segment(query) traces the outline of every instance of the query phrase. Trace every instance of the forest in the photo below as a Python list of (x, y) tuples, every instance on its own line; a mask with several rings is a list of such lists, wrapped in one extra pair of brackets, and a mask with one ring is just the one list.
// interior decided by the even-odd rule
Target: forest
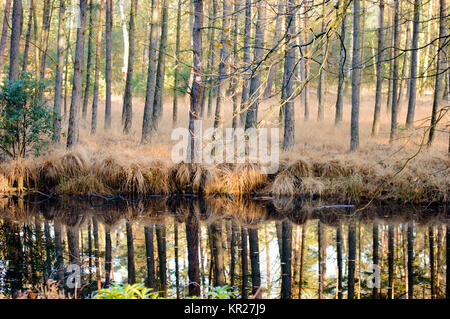
[[(450, 195), (450, 137), (449, 4), (444, 0), (0, 0), (0, 243), (7, 243), (0, 251), (0, 294), (18, 295), (19, 290), (63, 279), (66, 260), (90, 271), (71, 295), (86, 297), (93, 291), (110, 298), (112, 277), (122, 278), (111, 263), (127, 263), (126, 282), (131, 286), (141, 281), (153, 291), (145, 297), (221, 297), (344, 298), (441, 298), (450, 294), (441, 277), (449, 276), (443, 265), (449, 247), (448, 206)], [(381, 288), (371, 290), (363, 279), (373, 258), (373, 266), (382, 263)], [(140, 266), (136, 271), (133, 240), (142, 241)], [(270, 256), (275, 251), (280, 265), (270, 281)], [(22, 267), (25, 259), (33, 260), (34, 253), (41, 263)], [(166, 249), (166, 226), (174, 240)], [(178, 225), (185, 223), (186, 233), (178, 237)], [(331, 259), (337, 262), (336, 272), (329, 274)], [(411, 212), (398, 220), (394, 210)], [(263, 249), (266, 253), (264, 270), (259, 267)], [(133, 226), (144, 231), (133, 237)], [(321, 213), (338, 210), (337, 217)], [(147, 204), (157, 197), (160, 206)], [(265, 270), (267, 278), (261, 283), (261, 271)], [(111, 244), (111, 234), (116, 234), (116, 242)], [(83, 246), (83, 240), (89, 240), (89, 249)], [(56, 295), (68, 296), (56, 288)], [(182, 237), (184, 248), (178, 249)]]

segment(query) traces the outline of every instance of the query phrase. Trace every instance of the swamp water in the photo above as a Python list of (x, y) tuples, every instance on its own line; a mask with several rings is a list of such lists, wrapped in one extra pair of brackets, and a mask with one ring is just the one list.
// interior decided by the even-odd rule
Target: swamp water
[(165, 298), (184, 298), (195, 295), (205, 298), (219, 298), (234, 297), (327, 299), (344, 298), (352, 295), (356, 298), (406, 298), (412, 294), (414, 298), (446, 298), (446, 282), (449, 278), (447, 255), (449, 247), (449, 215), (447, 207), (428, 208), (413, 206), (371, 206), (361, 211), (351, 207), (336, 207), (317, 201), (304, 201), (300, 198), (267, 198), (240, 200), (230, 198), (156, 197), (141, 201), (111, 200), (99, 197), (87, 199), (65, 198), (50, 200), (33, 196), (26, 198), (5, 198), (0, 201), (0, 297), (38, 296), (49, 279), (57, 282), (65, 294), (82, 298), (91, 298), (97, 290), (113, 284), (142, 283)]

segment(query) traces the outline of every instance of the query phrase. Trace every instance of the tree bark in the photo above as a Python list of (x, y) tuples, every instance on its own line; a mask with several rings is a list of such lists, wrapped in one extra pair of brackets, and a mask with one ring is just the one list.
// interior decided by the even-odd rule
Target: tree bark
[[(339, 125), (343, 119), (343, 105), (344, 93), (345, 67), (346, 55), (345, 42), (347, 23), (347, 14), (344, 13), (343, 19), (341, 23), (341, 30), (340, 39), (341, 43), (340, 48), (339, 73), (336, 106), (335, 125)], [(383, 0), (380, 1), (383, 2)]]
[[(26, 35), (24, 52), (23, 57), (22, 72), (26, 72), (27, 71), (28, 59), (30, 45), (32, 26), (33, 26), (34, 6), (34, 0), (30, 0), (30, 3), (28, 16), (27, 31)], [(0, 61), (0, 65), (1, 67), (1, 63)]]
[(180, 57), (180, 49), (181, 27), (181, 12), (182, 0), (178, 0), (177, 14), (176, 31), (175, 55), (174, 76), (173, 99), (172, 123), (174, 128), (176, 124), (178, 119), (178, 81), (179, 71), (180, 63), (179, 65)]
[[(200, 230), (199, 222), (197, 217), (191, 209), (187, 218), (186, 223), (186, 237), (188, 256), (188, 275), (189, 279), (188, 292), (189, 296), (200, 296), (200, 281), (199, 258), (199, 228)], [(196, 16), (197, 21), (199, 12), (202, 12), (202, 0), (195, 0)]]
[(104, 126), (105, 130), (109, 130), (111, 127), (111, 84), (112, 62), (111, 37), (113, 21), (113, 4), (112, 0), (106, 0), (106, 16), (105, 27), (106, 25), (105, 36), (106, 57), (105, 60), (105, 90), (106, 88), (105, 97), (105, 115)]
[(61, 128), (61, 124), (62, 94), (63, 76), (64, 60), (65, 40), (63, 24), (65, 20), (65, 11), (66, 9), (65, 0), (60, 0), (59, 16), (58, 33), (57, 59), (56, 74), (55, 85), (54, 110), (55, 116), (53, 120), (53, 143), (60, 143)]
[[(373, 236), (373, 242), (372, 244), (373, 248), (373, 264), (379, 267), (379, 227), (378, 223), (374, 223), (373, 226), (372, 232)], [(378, 289), (379, 288), (374, 285), (372, 291), (372, 298), (374, 299), (378, 299)]]
[(376, 82), (376, 89), (375, 102), (374, 115), (372, 129), (372, 136), (377, 136), (379, 131), (379, 125), (381, 113), (382, 91), (383, 78), (384, 66), (384, 29), (384, 0), (380, 0), (379, 5), (379, 14), (378, 37), (377, 62), (376, 63), (376, 73), (377, 77)]
[(134, 59), (135, 55), (135, 32), (136, 26), (135, 24), (136, 12), (138, 4), (138, 0), (132, 0), (131, 3), (130, 13), (129, 28), (129, 50), (127, 68), (127, 72), (125, 88), (123, 107), (124, 113), (124, 128), (123, 130), (124, 134), (128, 134), (131, 132), (132, 124), (132, 118), (133, 112), (132, 107), (133, 91), (132, 93), (133, 87)]
[(80, 119), (80, 111), (82, 92), (82, 79), (84, 59), (85, 36), (86, 28), (86, 12), (87, 0), (80, 0), (79, 4), (80, 8), (80, 26), (77, 30), (77, 36), (75, 54), (72, 94), (70, 110), (67, 143), (67, 147), (71, 148), (76, 146), (78, 142)]
[(252, 293), (256, 299), (261, 298), (255, 294), (261, 286), (261, 276), (260, 267), (259, 252), (259, 248), (258, 229), (249, 229), (248, 231), (249, 239), (251, 268), (252, 288)]
[(439, 21), (439, 43), (437, 60), (436, 65), (434, 93), (432, 112), (431, 119), (429, 134), (427, 145), (430, 147), (433, 143), (436, 127), (438, 120), (438, 109), (442, 103), (443, 91), (443, 80), (445, 72), (446, 67), (445, 63), (446, 59), (444, 50), (445, 50), (444, 44), (445, 38), (447, 34), (447, 19), (446, 0), (440, 0)]
[(112, 245), (110, 231), (111, 230), (107, 229), (105, 231), (105, 286), (107, 289), (110, 285), (110, 283), (112, 268)]
[(190, 144), (188, 147), (188, 155), (191, 162), (195, 162), (199, 160), (201, 155), (199, 142), (199, 137), (194, 134), (194, 122), (199, 119), (201, 109), (204, 85), (202, 79), (203, 52), (202, 43), (203, 13), (203, 0), (194, 0), (194, 10), (195, 14), (193, 31), (192, 35), (193, 39), (193, 82), (191, 92), (189, 123)]
[(285, 60), (284, 79), (282, 97), (282, 106), (284, 110), (284, 130), (283, 149), (287, 151), (293, 148), (295, 137), (295, 110), (294, 99), (295, 63), (295, 43), (292, 38), (296, 31), (296, 25), (295, 20), (296, 12), (294, 0), (288, 0), (286, 12), (286, 43), (287, 49), (285, 55)]
[(337, 228), (336, 235), (336, 240), (337, 260), (338, 276), (337, 280), (338, 284), (337, 291), (338, 289), (338, 299), (342, 299), (343, 297), (343, 255), (342, 246), (343, 242), (342, 233), (342, 226), (340, 223)]
[(11, 10), (11, 1), (13, 0), (6, 0), (5, 4), (3, 22), (2, 31), (0, 41), (0, 68), (4, 67), (3, 66), (4, 51), (6, 46), (7, 40), (8, 30), (9, 18)]
[(240, 117), (240, 124), (245, 126), (246, 118), (246, 114), (248, 106), (249, 99), (250, 83), (250, 79), (251, 74), (248, 70), (251, 66), (250, 67), (251, 58), (250, 53), (251, 27), (251, 0), (245, 0), (245, 24), (244, 31), (243, 54), (243, 65), (247, 72), (243, 73), (244, 80), (242, 90), (241, 104)]
[(17, 81), (19, 78), (19, 69), (20, 47), (20, 38), (22, 30), (22, 21), (23, 15), (22, 0), (13, 0), (12, 21), (11, 41), (10, 48), (10, 55), (9, 78), (10, 81)]
[(167, 33), (168, 25), (167, 27), (168, 15), (168, 5), (167, 0), (162, 0), (162, 12), (161, 31), (161, 35), (159, 43), (159, 51), (157, 67), (156, 74), (155, 90), (153, 104), (153, 108), (152, 129), (156, 132), (158, 129), (158, 125), (160, 120), (162, 116), (163, 108), (163, 92), (164, 88), (165, 68), (165, 63), (167, 40)]
[(96, 46), (95, 61), (95, 73), (94, 78), (93, 99), (92, 106), (91, 129), (91, 134), (95, 136), (97, 129), (97, 117), (99, 94), (99, 87), (100, 65), (100, 59), (102, 39), (103, 16), (104, 8), (104, 0), (101, 0), (100, 4), (100, 8), (98, 29)]
[(407, 264), (408, 270), (408, 298), (410, 299), (414, 299), (414, 277), (415, 279), (414, 272), (414, 228), (413, 223), (412, 221), (408, 223), (407, 233), (408, 251), (408, 266)]
[(398, 44), (400, 39), (399, 22), (399, 2), (402, 0), (394, 0), (394, 46), (393, 61), (392, 82), (392, 96), (391, 119), (391, 125), (389, 142), (393, 143), (396, 137), (397, 129), (398, 103), (398, 67), (398, 57), (399, 53)]
[(160, 284), (159, 287), (160, 295), (165, 298), (167, 291), (167, 264), (166, 233), (166, 226), (157, 225), (159, 226), (155, 226), (156, 230), (157, 245), (158, 249), (159, 273)]
[(388, 227), (388, 290), (387, 288), (388, 294), (388, 299), (394, 299), (393, 283), (394, 277), (394, 226), (390, 225)]
[(156, 69), (156, 62), (157, 51), (156, 49), (158, 41), (157, 36), (157, 27), (159, 19), (159, 15), (157, 7), (157, 0), (152, 0), (152, 7), (151, 20), (149, 46), (149, 61), (147, 77), (146, 98), (145, 97), (144, 113), (141, 143), (145, 144), (149, 144), (151, 141), (151, 133), (153, 117), (153, 103), (155, 95)]
[(93, 22), (94, 18), (94, 7), (93, 0), (90, 0), (89, 5), (89, 11), (88, 40), (87, 55), (86, 72), (85, 85), (83, 101), (82, 112), (82, 117), (84, 121), (87, 115), (87, 111), (91, 81), (91, 77), (92, 55), (92, 40), (94, 32)]
[(350, 150), (355, 151), (359, 150), (359, 110), (360, 104), (360, 80), (361, 74), (360, 69), (361, 65), (360, 56), (360, 47), (361, 49), (360, 40), (360, 10), (361, 12), (360, 4), (360, 0), (355, 0), (353, 3), (354, 7), (353, 22), (353, 49), (352, 72), (352, 99), (351, 122), (351, 131)]
[(417, 80), (418, 58), (418, 49), (420, 29), (420, 7), (421, 5), (420, 0), (414, 0), (414, 6), (413, 29), (411, 50), (410, 77), (409, 84), (410, 82), (410, 87), (408, 99), (408, 109), (406, 123), (406, 127), (409, 129), (413, 128), (414, 124), (414, 120), (416, 101)]
[[(356, 227), (354, 223), (350, 223), (348, 226), (348, 299), (354, 299), (355, 277), (355, 270), (356, 248)], [(355, 0), (353, 1), (359, 1)]]
[(243, 227), (241, 227), (241, 266), (242, 280), (242, 284), (241, 293), (242, 299), (247, 299), (248, 297), (248, 247), (247, 243), (248, 243), (247, 229)]
[(292, 299), (292, 223), (289, 221), (283, 221), (282, 226), (282, 244), (281, 267), (281, 299)]
[(146, 253), (147, 275), (147, 284), (149, 288), (153, 289), (153, 291), (156, 291), (157, 287), (156, 283), (155, 270), (155, 265), (154, 246), (153, 225), (149, 226), (145, 226), (144, 229), (145, 241)]
[(136, 283), (136, 273), (135, 269), (134, 250), (134, 245), (133, 232), (131, 224), (128, 221), (126, 224), (127, 247), (127, 251), (128, 273), (128, 284), (132, 285)]

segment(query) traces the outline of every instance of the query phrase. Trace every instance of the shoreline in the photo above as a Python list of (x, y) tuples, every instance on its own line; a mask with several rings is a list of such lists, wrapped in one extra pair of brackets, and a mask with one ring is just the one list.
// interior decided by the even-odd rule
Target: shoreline
[(228, 164), (214, 165), (178, 164), (171, 165), (161, 160), (118, 159), (110, 155), (88, 155), (81, 151), (70, 151), (19, 161), (4, 162), (0, 166), (0, 194), (16, 194), (26, 191), (39, 191), (46, 194), (87, 196), (97, 194), (108, 197), (120, 194), (128, 198), (153, 195), (190, 194), (208, 196), (222, 196), (236, 198), (299, 196), (314, 199), (318, 198), (342, 204), (361, 204), (373, 201), (377, 202), (406, 203), (424, 205), (432, 203), (444, 205), (449, 203), (450, 178), (444, 172), (449, 169), (447, 162), (431, 159), (427, 162), (421, 161), (420, 165), (402, 167), (398, 161), (392, 164), (386, 163), (361, 163), (356, 161), (324, 158), (316, 159), (301, 158), (295, 161), (281, 161), (279, 170), (276, 174), (264, 175), (255, 164)]

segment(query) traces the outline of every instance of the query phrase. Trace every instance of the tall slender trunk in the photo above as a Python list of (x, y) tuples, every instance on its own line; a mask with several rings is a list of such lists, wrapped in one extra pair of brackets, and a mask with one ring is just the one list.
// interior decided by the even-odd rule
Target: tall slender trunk
[[(26, 35), (24, 52), (23, 57), (22, 72), (26, 72), (27, 71), (28, 59), (30, 45), (31, 35), (33, 25), (34, 7), (34, 0), (30, 0), (30, 3), (28, 16), (27, 31)], [(1, 66), (1, 61), (0, 63), (0, 68)], [(1, 52), (0, 55), (1, 57)]]
[[(122, 27), (123, 41), (124, 50), (123, 51), (123, 61), (122, 74), (125, 81), (126, 78), (126, 74), (128, 69), (129, 53), (129, 37), (126, 22), (124, 6), (124, 0), (119, 0), (118, 3), (121, 22)], [(124, 112), (122, 112), (122, 117), (123, 115), (122, 121), (124, 118)]]
[(157, 287), (155, 273), (155, 265), (154, 246), (153, 225), (149, 226), (145, 226), (144, 229), (145, 240), (146, 254), (147, 276), (147, 284), (149, 288), (153, 289), (153, 291), (156, 291)]
[[(269, 60), (269, 68), (266, 85), (263, 96), (266, 99), (272, 96), (273, 85), (277, 71), (279, 63), (277, 62), (275, 57)], [(282, 16), (285, 14), (282, 12), (283, 8), (283, 2), (280, 1), (277, 8), (275, 24), (275, 28), (272, 39), (272, 48), (278, 45), (280, 31), (280, 27), (282, 23)], [(292, 35), (288, 34), (286, 35), (290, 38)], [(290, 19), (286, 15), (286, 20)]]
[(134, 245), (133, 232), (131, 224), (128, 221), (126, 224), (127, 250), (127, 254), (128, 270), (128, 284), (132, 284), (136, 283), (136, 273), (135, 269), (134, 250)]
[(336, 240), (337, 260), (338, 276), (337, 281), (338, 285), (337, 290), (338, 299), (342, 299), (343, 297), (343, 255), (342, 246), (343, 242), (342, 233), (342, 226), (340, 223), (337, 227), (336, 236)]
[(390, 225), (388, 227), (388, 298), (390, 299), (394, 299), (394, 286), (393, 288), (394, 282), (394, 226)]
[(173, 99), (172, 125), (175, 126), (177, 122), (178, 118), (178, 81), (179, 71), (180, 63), (179, 65), (180, 57), (180, 49), (181, 27), (181, 12), (182, 0), (178, 0), (177, 14), (176, 33), (175, 55), (174, 76)]
[(96, 134), (97, 126), (97, 117), (99, 94), (99, 87), (100, 65), (100, 59), (102, 39), (103, 16), (104, 6), (104, 0), (101, 0), (100, 4), (100, 8), (98, 29), (96, 46), (95, 61), (95, 74), (94, 78), (93, 99), (92, 106), (91, 129), (91, 133), (92, 135)]
[(94, 7), (93, 0), (89, 0), (89, 17), (88, 32), (88, 39), (87, 56), (85, 85), (84, 91), (82, 111), (82, 117), (84, 121), (87, 115), (87, 111), (91, 81), (91, 77), (92, 55), (92, 40), (94, 32)]
[(188, 155), (192, 162), (196, 162), (200, 157), (200, 147), (198, 138), (194, 132), (194, 122), (199, 119), (199, 117), (201, 110), (203, 91), (204, 87), (201, 75), (202, 73), (203, 57), (202, 38), (203, 18), (204, 20), (203, 11), (203, 0), (194, 0), (194, 10), (195, 14), (193, 32), (192, 31), (193, 43), (193, 82), (191, 92), (189, 120), (189, 129), (190, 145), (188, 146), (189, 154)]
[(99, 237), (98, 227), (98, 223), (96, 219), (94, 218), (93, 218), (93, 227), (94, 247), (94, 260), (96, 272), (97, 289), (100, 290), (101, 288), (102, 278), (101, 274), (100, 261)]
[(41, 55), (40, 56), (39, 75), (42, 81), (45, 77), (45, 73), (47, 58), (48, 50), (48, 46), (50, 31), (51, 21), (53, 8), (52, 5), (53, 4), (51, 0), (44, 0), (43, 16), (42, 25), (42, 30), (40, 42), (40, 51)]
[(155, 227), (156, 229), (156, 234), (158, 251), (159, 273), (160, 284), (159, 287), (160, 295), (165, 298), (167, 291), (167, 264), (166, 233), (166, 226), (162, 225), (159, 225)]
[(325, 225), (323, 225), (319, 220), (318, 227), (318, 262), (319, 284), (319, 288), (318, 293), (319, 299), (323, 299), (323, 296), (324, 286), (326, 286), (326, 246), (327, 246), (326, 242), (326, 238)]
[[(188, 292), (189, 296), (200, 296), (200, 281), (199, 258), (199, 230), (200, 228), (198, 219), (193, 210), (191, 209), (187, 218), (186, 223), (186, 237), (188, 256), (188, 275), (189, 279)], [(198, 13), (202, 12), (202, 0), (194, 0), (196, 7), (196, 21), (198, 18)]]
[(105, 229), (105, 287), (108, 288), (110, 284), (112, 268), (112, 245), (110, 231), (109, 229)]
[(282, 226), (282, 244), (281, 267), (281, 299), (292, 299), (292, 223), (289, 221), (283, 221)]
[(410, 87), (408, 99), (408, 109), (406, 123), (406, 127), (409, 129), (413, 128), (414, 124), (414, 120), (416, 101), (417, 80), (418, 58), (419, 32), (420, 34), (420, 7), (421, 5), (420, 0), (414, 0), (414, 6), (413, 29), (411, 51), (410, 74), (409, 78)]
[(56, 262), (55, 266), (57, 271), (57, 278), (60, 283), (64, 278), (64, 260), (63, 253), (64, 249), (63, 244), (63, 239), (62, 228), (60, 223), (55, 223), (54, 226), (55, 242)]
[(242, 299), (247, 299), (248, 297), (248, 247), (247, 243), (248, 243), (247, 229), (243, 227), (241, 227), (241, 264), (242, 284), (241, 293)]
[(64, 63), (65, 38), (63, 25), (65, 21), (65, 11), (66, 9), (65, 0), (60, 0), (59, 18), (58, 31), (58, 36), (57, 59), (56, 74), (55, 85), (54, 108), (53, 110), (55, 114), (53, 121), (53, 143), (60, 143), (61, 127), (61, 120), (62, 98), (63, 73)]
[(160, 120), (162, 116), (163, 108), (163, 92), (164, 88), (165, 68), (166, 49), (167, 43), (168, 17), (168, 5), (167, 0), (162, 0), (162, 10), (161, 31), (161, 35), (159, 43), (159, 51), (157, 67), (156, 74), (155, 90), (153, 102), (153, 108), (152, 129), (156, 132), (158, 129), (158, 125)]
[[(341, 23), (341, 27), (340, 42), (341, 40), (340, 49), (339, 71), (338, 84), (336, 106), (335, 121), (335, 125), (339, 125), (343, 119), (343, 106), (344, 92), (345, 68), (346, 54), (345, 41), (347, 25), (347, 14), (345, 14)], [(383, 0), (380, 1), (383, 2)]]
[[(311, 62), (307, 58), (304, 62), (304, 72), (305, 84), (303, 92), (304, 115), (304, 120), (307, 121), (309, 120), (309, 87), (308, 83), (309, 71), (309, 63)], [(309, 24), (308, 19), (308, 10), (306, 5), (304, 5), (303, 19), (304, 25), (304, 30), (306, 30)], [(304, 42), (308, 44), (308, 33), (304, 31)], [(308, 56), (308, 47), (306, 46), (304, 50), (305, 54), (305, 56)]]
[(250, 79), (251, 73), (249, 69), (250, 69), (251, 56), (250, 53), (251, 29), (252, 31), (251, 22), (251, 16), (252, 12), (251, 7), (251, 0), (245, 0), (245, 24), (244, 31), (243, 54), (243, 64), (246, 72), (243, 74), (244, 80), (242, 90), (241, 104), (240, 117), (240, 124), (243, 125), (246, 123), (246, 114), (248, 107), (250, 87)]
[(303, 278), (304, 270), (304, 261), (305, 241), (305, 237), (306, 233), (305, 229), (306, 227), (304, 223), (302, 226), (302, 231), (301, 236), (302, 240), (301, 242), (300, 261), (299, 280), (299, 299), (302, 299)]
[(324, 119), (325, 90), (326, 62), (327, 56), (326, 58), (328, 42), (325, 32), (326, 32), (325, 9), (325, 0), (322, 3), (322, 20), (321, 31), (323, 34), (322, 36), (323, 38), (321, 58), (322, 60), (319, 67), (320, 67), (318, 79), (317, 97), (318, 101), (318, 121), (323, 121)]
[(12, 21), (11, 39), (10, 50), (9, 78), (10, 81), (15, 81), (19, 79), (19, 68), (20, 46), (20, 40), (22, 29), (22, 21), (23, 15), (22, 0), (13, 0)]
[(436, 286), (435, 265), (435, 252), (434, 254), (435, 246), (434, 226), (430, 226), (428, 227), (429, 237), (429, 256), (430, 278), (431, 298), (436, 300)]
[(260, 267), (259, 252), (259, 248), (258, 229), (249, 229), (248, 231), (249, 239), (251, 268), (252, 288), (252, 293), (256, 299), (260, 299), (256, 294), (258, 290), (261, 286), (261, 276)]
[(353, 49), (352, 72), (352, 100), (351, 123), (351, 128), (350, 151), (357, 151), (359, 148), (359, 121), (360, 87), (360, 79), (361, 75), (360, 68), (361, 67), (360, 52), (361, 45), (360, 44), (360, 10), (361, 12), (360, 4), (360, 0), (355, 0), (353, 3), (354, 7), (353, 16)]
[(133, 91), (132, 93), (133, 87), (134, 61), (135, 53), (135, 32), (136, 26), (135, 24), (136, 12), (138, 5), (138, 0), (132, 0), (131, 3), (130, 13), (129, 28), (129, 50), (127, 67), (128, 67), (127, 71), (125, 89), (123, 106), (124, 114), (124, 118), (123, 127), (124, 134), (128, 134), (131, 132), (132, 124), (132, 118), (133, 112), (132, 107)]
[(0, 68), (4, 67), (3, 66), (4, 51), (6, 46), (7, 40), (8, 30), (9, 18), (11, 10), (11, 1), (13, 0), (6, 0), (5, 4), (3, 20), (2, 31), (0, 41)]
[(221, 40), (220, 59), (219, 68), (219, 72), (217, 82), (217, 89), (216, 104), (214, 126), (214, 130), (220, 130), (223, 125), (223, 114), (222, 99), (224, 98), (227, 85), (225, 82), (229, 75), (229, 65), (230, 53), (228, 49), (230, 41), (231, 13), (232, 9), (230, 0), (222, 0), (223, 8), (222, 27)]
[(432, 112), (431, 119), (429, 134), (427, 145), (431, 146), (433, 142), (437, 123), (438, 123), (438, 110), (442, 103), (443, 93), (443, 80), (445, 72), (446, 66), (445, 64), (446, 58), (444, 50), (445, 37), (447, 36), (447, 15), (446, 0), (440, 0), (439, 3), (439, 47), (436, 65), (434, 93)]
[(176, 295), (177, 299), (180, 299), (180, 283), (179, 262), (179, 241), (178, 228), (178, 224), (175, 220), (174, 229), (174, 245), (175, 265), (175, 281)]
[(397, 100), (398, 92), (398, 67), (399, 69), (398, 61), (398, 57), (399, 53), (398, 44), (400, 39), (399, 20), (399, 2), (402, 0), (394, 0), (394, 36), (393, 61), (392, 82), (392, 97), (391, 120), (391, 125), (389, 142), (393, 143), (396, 138), (397, 128), (398, 104), (398, 98)]
[(214, 285), (217, 287), (221, 287), (225, 285), (225, 277), (223, 249), (222, 225), (221, 222), (210, 224), (211, 244), (214, 262), (214, 268), (215, 278)]
[[(355, 270), (356, 248), (356, 227), (354, 223), (350, 223), (348, 226), (348, 299), (354, 299), (355, 285)], [(359, 0), (354, 0), (357, 1)]]
[(383, 77), (384, 69), (384, 49), (385, 51), (384, 36), (384, 0), (380, 0), (379, 5), (379, 14), (378, 37), (377, 62), (376, 63), (376, 73), (377, 77), (376, 82), (376, 91), (375, 102), (374, 115), (372, 127), (372, 136), (377, 136), (379, 131), (379, 125), (381, 114), (382, 92)]
[(71, 102), (69, 120), (67, 143), (67, 148), (75, 147), (78, 143), (80, 119), (80, 110), (82, 94), (82, 79), (84, 59), (85, 36), (86, 28), (86, 12), (87, 0), (79, 0), (80, 12), (79, 27), (77, 30), (77, 37), (75, 55), (72, 95)]
[(288, 48), (285, 54), (285, 62), (282, 104), (284, 109), (284, 131), (283, 150), (291, 150), (294, 145), (295, 133), (295, 116), (294, 99), (295, 63), (295, 43), (292, 39), (292, 37), (296, 32), (296, 25), (295, 20), (296, 12), (294, 0), (288, 0), (286, 12), (286, 28), (287, 32), (286, 39), (286, 45)]
[(105, 113), (104, 126), (105, 130), (109, 130), (111, 126), (111, 87), (112, 59), (111, 36), (112, 31), (113, 19), (113, 4), (112, 0), (106, 0), (106, 19), (105, 24), (106, 28), (105, 33), (105, 45), (106, 49), (105, 68)]
[[(373, 236), (373, 245), (372, 243), (373, 249), (373, 264), (379, 267), (379, 227), (378, 223), (374, 223), (373, 226), (372, 232)], [(378, 296), (378, 289), (379, 288), (374, 285), (372, 291), (372, 298), (377, 300)]]
[(213, 95), (215, 84), (215, 79), (214, 72), (216, 63), (215, 62), (215, 56), (216, 58), (214, 41), (215, 37), (215, 32), (217, 9), (217, 0), (212, 0), (210, 5), (211, 9), (210, 17), (209, 22), (209, 45), (207, 65), (206, 67), (208, 74), (207, 80), (208, 86), (208, 98), (207, 113), (208, 119), (212, 113)]
[[(252, 72), (252, 77), (250, 81), (250, 88), (248, 102), (248, 108), (246, 116), (245, 129), (253, 128), (257, 126), (258, 112), (258, 107), (260, 98), (261, 90), (260, 86), (261, 82), (261, 70), (253, 69)], [(258, 5), (258, 18), (256, 24), (255, 38), (254, 47), (255, 45), (254, 53), (253, 64), (258, 65), (263, 58), (264, 37), (265, 33), (266, 9), (265, 4), (260, 2)]]
[(408, 284), (408, 298), (410, 299), (414, 299), (414, 277), (415, 279), (414, 272), (414, 226), (412, 221), (408, 223), (407, 233), (408, 251)]
[(157, 5), (157, 0), (152, 0), (151, 20), (149, 46), (149, 61), (147, 77), (146, 95), (145, 99), (144, 112), (143, 124), (141, 142), (143, 144), (151, 142), (151, 132), (153, 117), (153, 104), (155, 91), (157, 55), (157, 42), (158, 44), (157, 33), (158, 33), (157, 26), (159, 22), (159, 15)]

